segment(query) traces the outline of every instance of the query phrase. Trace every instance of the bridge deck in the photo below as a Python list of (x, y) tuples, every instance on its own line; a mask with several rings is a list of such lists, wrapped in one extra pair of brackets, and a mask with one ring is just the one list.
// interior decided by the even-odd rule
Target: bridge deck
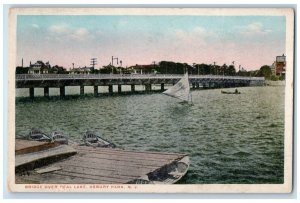
[[(126, 80), (126, 79), (130, 80), (137, 79), (179, 79), (184, 75), (170, 74), (17, 74), (16, 77), (16, 81), (31, 80), (88, 80), (86, 79), (92, 80), (99, 79), (108, 80), (121, 79)], [(234, 76), (212, 75), (189, 75), (189, 79), (223, 79), (246, 80), (265, 80), (264, 77), (250, 77)]]

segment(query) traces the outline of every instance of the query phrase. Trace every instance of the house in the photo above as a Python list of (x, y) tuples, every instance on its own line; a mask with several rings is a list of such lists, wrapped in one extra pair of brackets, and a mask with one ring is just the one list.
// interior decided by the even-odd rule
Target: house
[(60, 66), (56, 65), (51, 68), (51, 73), (58, 74), (66, 72), (66, 69)]
[(80, 67), (71, 69), (69, 72), (69, 74), (89, 74), (95, 69), (92, 67), (88, 67), (84, 66), (86, 67)]
[(155, 66), (153, 64), (147, 65), (141, 65), (135, 64), (137, 65), (133, 66), (128, 67), (128, 68), (132, 74), (154, 74), (158, 71), (155, 70)]
[(276, 67), (274, 67), (275, 71), (275, 75), (280, 76), (285, 76), (286, 68), (286, 57), (284, 54), (281, 56), (277, 56), (276, 59), (274, 66)]
[(30, 66), (28, 70), (28, 74), (48, 74), (51, 68), (50, 64), (49, 63), (49, 62), (44, 63), (43, 61), (37, 61), (37, 62), (33, 64), (32, 65), (30, 61)]

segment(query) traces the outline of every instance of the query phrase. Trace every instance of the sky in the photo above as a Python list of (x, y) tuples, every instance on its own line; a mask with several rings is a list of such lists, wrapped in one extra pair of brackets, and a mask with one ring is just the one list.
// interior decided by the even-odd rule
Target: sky
[(112, 56), (121, 60), (123, 67), (139, 64), (146, 64), (157, 63), (164, 60), (191, 64), (196, 63), (216, 64), (220, 65), (235, 63), (236, 68), (240, 65), (247, 70), (255, 70), (264, 65), (271, 65), (277, 56), (285, 53), (286, 20), (284, 16), (98, 16), (92, 16), (32, 15), (19, 15), (17, 19), (17, 65), (21, 65), (22, 57), (25, 66), (40, 60), (45, 62), (49, 61), (52, 66), (61, 65), (68, 69), (72, 67), (74, 62), (74, 67), (90, 66), (90, 58), (97, 58), (96, 69), (111, 63)]

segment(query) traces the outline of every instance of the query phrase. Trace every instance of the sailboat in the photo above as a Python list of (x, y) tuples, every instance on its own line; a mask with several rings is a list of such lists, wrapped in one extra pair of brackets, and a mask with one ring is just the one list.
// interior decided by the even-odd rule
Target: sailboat
[(165, 91), (162, 93), (169, 96), (174, 97), (188, 103), (191, 103), (192, 105), (192, 96), (190, 92), (190, 88), (188, 76), (188, 72), (185, 73), (185, 74), (176, 84)]

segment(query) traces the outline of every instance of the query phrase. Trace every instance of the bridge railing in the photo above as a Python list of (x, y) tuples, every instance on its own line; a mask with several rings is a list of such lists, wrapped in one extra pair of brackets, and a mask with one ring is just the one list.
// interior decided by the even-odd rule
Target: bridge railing
[[(16, 80), (22, 81), (25, 80), (71, 80), (92, 79), (178, 79), (182, 77), (184, 75), (178, 74), (16, 74)], [(251, 77), (233, 76), (211, 75), (189, 75), (190, 80), (191, 79), (219, 79), (246, 80), (265, 80), (264, 77)]]

